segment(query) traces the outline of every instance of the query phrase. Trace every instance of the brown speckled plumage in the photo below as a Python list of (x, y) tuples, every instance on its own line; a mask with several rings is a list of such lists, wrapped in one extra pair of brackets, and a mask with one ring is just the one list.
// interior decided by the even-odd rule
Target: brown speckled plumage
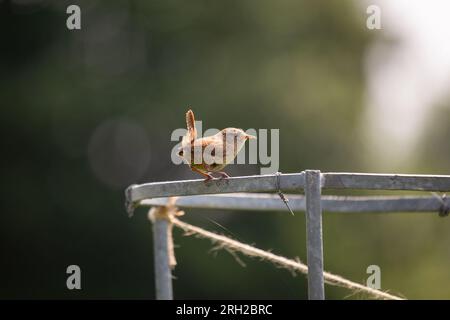
[[(206, 177), (206, 181), (213, 179), (212, 172), (218, 173), (222, 178), (229, 177), (222, 169), (227, 165), (232, 162), (244, 144), (247, 139), (253, 139), (257, 137), (246, 134), (243, 130), (235, 128), (227, 128), (212, 136), (197, 139), (197, 131), (195, 127), (195, 117), (192, 110), (187, 110), (186, 117), (187, 133), (182, 142), (182, 146), (179, 151), (178, 155), (186, 160), (192, 170)], [(212, 158), (203, 159), (206, 150)], [(199, 163), (195, 163), (196, 157), (200, 159)]]

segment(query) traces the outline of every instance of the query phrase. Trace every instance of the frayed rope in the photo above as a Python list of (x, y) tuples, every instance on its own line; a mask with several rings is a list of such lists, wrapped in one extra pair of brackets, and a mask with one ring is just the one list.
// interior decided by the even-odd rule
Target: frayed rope
[[(247, 256), (252, 257), (260, 258), (261, 260), (268, 261), (280, 267), (284, 268), (293, 272), (297, 271), (306, 275), (308, 272), (308, 266), (298, 261), (292, 260), (254, 247), (229, 238), (225, 236), (214, 233), (181, 221), (173, 216), (170, 219), (173, 225), (183, 230), (186, 235), (195, 235), (201, 238), (209, 239), (212, 243), (217, 245), (215, 249), (225, 249), (229, 252), (239, 252)], [(368, 287), (358, 283), (353, 282), (342, 277), (328, 272), (323, 273), (325, 282), (331, 285), (347, 288), (356, 292), (366, 293), (378, 299), (395, 300), (403, 300), (405, 299), (380, 290)]]

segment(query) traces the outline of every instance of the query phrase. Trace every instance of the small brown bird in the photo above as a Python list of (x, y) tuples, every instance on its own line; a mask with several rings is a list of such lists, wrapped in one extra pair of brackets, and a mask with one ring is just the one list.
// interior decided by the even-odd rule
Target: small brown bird
[(186, 114), (187, 134), (183, 137), (182, 144), (177, 154), (183, 158), (190, 167), (192, 171), (196, 172), (206, 177), (205, 182), (214, 178), (211, 174), (215, 172), (219, 174), (222, 178), (226, 178), (230, 176), (222, 171), (224, 167), (231, 163), (244, 145), (246, 140), (251, 139), (256, 139), (256, 137), (245, 133), (242, 129), (232, 128), (228, 128), (224, 129), (212, 136), (197, 139), (197, 132), (195, 126), (195, 118), (192, 110), (188, 110)]

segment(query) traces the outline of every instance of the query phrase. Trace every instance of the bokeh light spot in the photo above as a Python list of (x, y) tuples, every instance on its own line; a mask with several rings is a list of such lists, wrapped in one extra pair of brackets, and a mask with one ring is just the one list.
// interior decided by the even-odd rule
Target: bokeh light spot
[(114, 119), (112, 120), (107, 120), (99, 125), (92, 134), (88, 147), (88, 157), (91, 168), (96, 177), (107, 186), (117, 189), (125, 187), (130, 184), (135, 183), (143, 176), (149, 166), (151, 155), (150, 143), (145, 129), (140, 125), (131, 121), (122, 119)]

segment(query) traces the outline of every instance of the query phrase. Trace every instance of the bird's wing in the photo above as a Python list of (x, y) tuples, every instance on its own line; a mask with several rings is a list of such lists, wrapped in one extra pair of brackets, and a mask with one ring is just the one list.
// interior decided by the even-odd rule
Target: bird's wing
[(225, 159), (222, 136), (220, 135), (215, 135), (213, 136), (205, 137), (194, 141), (193, 146), (191, 153), (193, 157), (197, 154), (197, 157), (201, 154), (202, 159), (208, 163), (216, 163), (223, 164)]
[(189, 109), (186, 114), (186, 121), (188, 133), (187, 133), (189, 141), (192, 143), (194, 142), (194, 141), (197, 137), (197, 133), (195, 125), (195, 119), (193, 111), (190, 109)]

